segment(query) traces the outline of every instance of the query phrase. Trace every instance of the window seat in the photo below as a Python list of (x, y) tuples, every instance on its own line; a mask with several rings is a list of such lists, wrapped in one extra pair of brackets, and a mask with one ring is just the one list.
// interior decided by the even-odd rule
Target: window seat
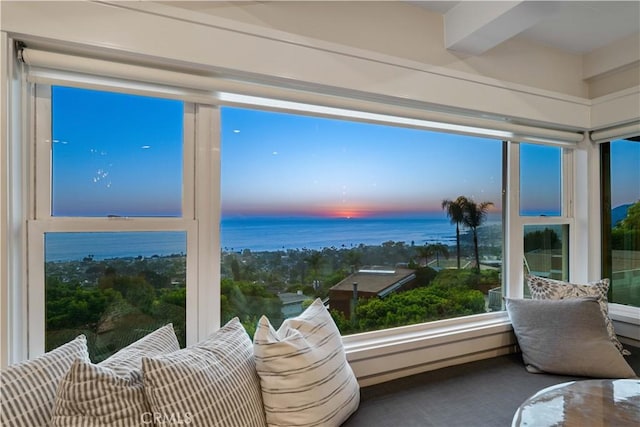
[[(347, 427), (394, 426), (418, 426), (423, 427), (434, 426), (509, 426), (518, 407), (529, 397), (541, 389), (555, 384), (586, 378), (544, 374), (533, 374), (526, 372), (520, 353), (515, 353), (418, 374), (362, 388), (360, 407), (343, 426)], [(625, 346), (633, 353), (625, 358), (636, 373), (640, 373), (640, 348)]]

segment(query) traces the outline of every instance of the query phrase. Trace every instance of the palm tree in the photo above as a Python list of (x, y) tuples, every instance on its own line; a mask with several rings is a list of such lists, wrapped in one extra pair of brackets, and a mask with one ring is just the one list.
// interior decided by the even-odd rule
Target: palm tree
[(304, 260), (309, 266), (312, 272), (313, 280), (313, 285), (314, 289), (318, 289), (315, 287), (319, 285), (318, 279), (318, 275), (322, 262), (323, 262), (322, 253), (318, 251), (313, 250), (309, 256), (304, 259)]
[(487, 212), (489, 207), (494, 205), (492, 202), (482, 202), (477, 204), (471, 199), (466, 199), (463, 218), (463, 223), (472, 231), (475, 255), (476, 265), (478, 272), (480, 271), (479, 254), (478, 246), (477, 229), (483, 223), (486, 218)]
[(465, 207), (467, 203), (467, 199), (463, 196), (459, 196), (455, 201), (445, 199), (442, 202), (442, 208), (444, 209), (452, 224), (456, 224), (456, 244), (457, 264), (457, 268), (460, 269), (460, 234), (459, 225), (464, 222), (464, 217)]
[(426, 263), (428, 263), (428, 258), (432, 256), (436, 256), (436, 267), (438, 268), (440, 267), (439, 262), (439, 256), (442, 255), (447, 259), (449, 258), (449, 252), (447, 246), (443, 244), (428, 244), (417, 249), (420, 256), (424, 258)]

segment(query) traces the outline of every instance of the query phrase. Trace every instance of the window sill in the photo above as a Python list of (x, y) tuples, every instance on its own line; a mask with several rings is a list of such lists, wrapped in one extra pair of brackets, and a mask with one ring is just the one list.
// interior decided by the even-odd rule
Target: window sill
[(515, 350), (516, 341), (506, 312), (497, 312), (436, 321), (424, 324), (407, 326), (346, 336), (343, 339), (348, 359), (361, 386), (371, 385), (413, 374), (511, 353)]
[(640, 308), (621, 304), (609, 303), (609, 314), (613, 322), (616, 333), (619, 337), (621, 342), (629, 344), (638, 347), (640, 346)]

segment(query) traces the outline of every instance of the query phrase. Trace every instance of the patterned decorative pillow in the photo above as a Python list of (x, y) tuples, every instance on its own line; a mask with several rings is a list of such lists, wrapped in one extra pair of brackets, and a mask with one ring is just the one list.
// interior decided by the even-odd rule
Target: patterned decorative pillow
[(185, 424), (212, 427), (265, 427), (265, 421), (259, 379), (256, 373), (251, 340), (238, 318), (234, 318), (204, 341), (168, 355), (142, 359), (144, 388), (157, 425), (176, 425)]
[(73, 364), (75, 360), (89, 361), (86, 339), (83, 334), (73, 340), (32, 360), (13, 365), (2, 371), (0, 376), (1, 390), (1, 425), (9, 427), (18, 426), (30, 427), (45, 426), (49, 425), (54, 406), (54, 401), (58, 385)]
[(137, 426), (151, 423), (151, 409), (144, 392), (142, 374), (142, 357), (168, 354), (179, 350), (179, 344), (172, 325), (168, 324), (154, 331), (137, 341), (131, 344), (97, 365), (92, 364), (87, 361), (76, 361), (61, 382), (56, 396), (52, 422), (52, 426), (82, 426), (86, 427), (111, 425), (124, 426)]
[(254, 350), (257, 370), (260, 378), (267, 423), (270, 426), (339, 426), (358, 408), (360, 397), (359, 386), (350, 366), (347, 362), (339, 330), (321, 300), (317, 299), (298, 317), (285, 320), (276, 332), (265, 315), (259, 321), (254, 338)]
[(636, 378), (635, 373), (617, 349), (609, 339), (597, 300), (592, 297), (587, 298), (572, 298), (560, 300), (505, 299), (506, 306), (527, 370), (534, 373), (543, 372), (558, 374), (602, 378)]
[(624, 355), (631, 354), (622, 345), (617, 338), (613, 325), (608, 313), (608, 302), (607, 295), (610, 283), (609, 279), (602, 279), (598, 281), (585, 284), (576, 284), (531, 275), (527, 277), (527, 284), (531, 295), (533, 299), (550, 299), (555, 300), (571, 298), (594, 297), (598, 300), (605, 323), (609, 337), (619, 351)]

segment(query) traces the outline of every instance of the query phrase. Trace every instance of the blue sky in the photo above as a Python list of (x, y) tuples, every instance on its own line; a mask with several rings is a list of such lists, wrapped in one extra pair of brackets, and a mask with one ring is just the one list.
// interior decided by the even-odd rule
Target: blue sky
[(52, 92), (53, 116), (53, 215), (68, 216), (84, 215), (91, 216), (120, 215), (125, 216), (177, 216), (181, 214), (182, 187), (182, 161), (183, 103), (179, 101), (157, 99), (139, 96), (59, 87), (54, 87)]
[(501, 141), (364, 123), (225, 107), (222, 112), (222, 187), (223, 213), (230, 216), (246, 214), (259, 215), (308, 215), (330, 217), (358, 217), (412, 215), (444, 216), (441, 206), (442, 199), (454, 199), (462, 194), (478, 201), (490, 201), (501, 209)]
[[(494, 214), (501, 211), (501, 178), (502, 142), (495, 140), (324, 118), (222, 107), (222, 214), (227, 217), (254, 215), (345, 217), (394, 216), (444, 217), (440, 202), (462, 195), (495, 204)], [(54, 88), (53, 95), (53, 207), (54, 215), (87, 216), (178, 216), (181, 210), (183, 103), (178, 101), (66, 88)], [(537, 214), (558, 214), (560, 195), (560, 152), (558, 148), (522, 144), (521, 152), (524, 160), (521, 169), (522, 213)], [(640, 143), (614, 144), (611, 154), (622, 166), (614, 168), (612, 182), (617, 183), (612, 206), (636, 201), (640, 196)]]
[(612, 186), (611, 205), (613, 208), (625, 204), (633, 203), (640, 200), (640, 142), (634, 142), (621, 140), (612, 142), (610, 153), (612, 166), (611, 169), (611, 182)]

